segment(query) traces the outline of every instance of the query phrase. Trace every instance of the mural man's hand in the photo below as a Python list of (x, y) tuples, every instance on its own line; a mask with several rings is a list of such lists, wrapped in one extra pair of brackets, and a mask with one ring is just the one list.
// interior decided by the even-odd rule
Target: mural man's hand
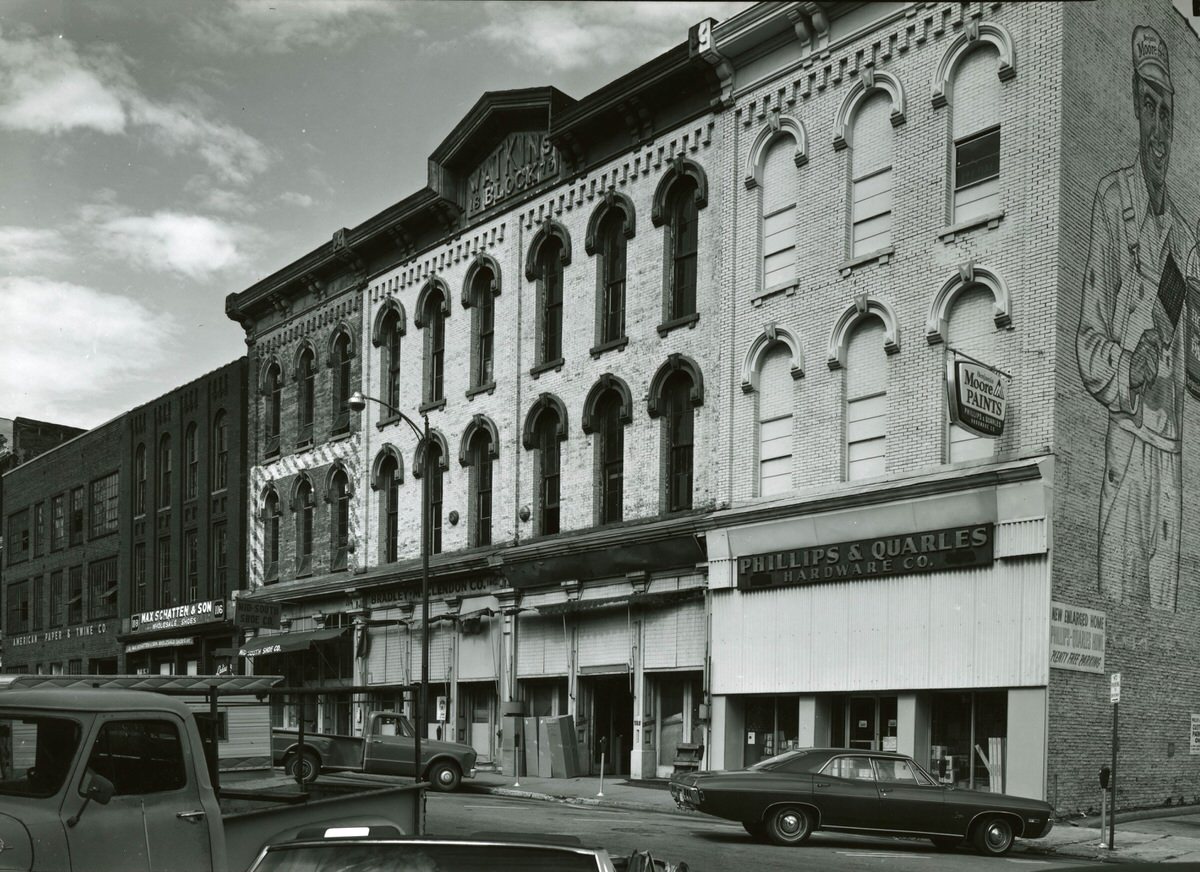
[(1141, 391), (1147, 389), (1152, 385), (1156, 377), (1160, 352), (1158, 332), (1152, 328), (1144, 331), (1133, 353), (1130, 363), (1129, 387), (1132, 391)]

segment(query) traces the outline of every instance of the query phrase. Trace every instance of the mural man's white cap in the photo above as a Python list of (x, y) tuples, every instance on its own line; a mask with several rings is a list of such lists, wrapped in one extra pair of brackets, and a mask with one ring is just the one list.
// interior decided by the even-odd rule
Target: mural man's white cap
[(1157, 31), (1148, 26), (1138, 26), (1133, 30), (1132, 47), (1134, 69), (1137, 75), (1169, 93), (1173, 93), (1170, 76), (1168, 53), (1167, 45)]

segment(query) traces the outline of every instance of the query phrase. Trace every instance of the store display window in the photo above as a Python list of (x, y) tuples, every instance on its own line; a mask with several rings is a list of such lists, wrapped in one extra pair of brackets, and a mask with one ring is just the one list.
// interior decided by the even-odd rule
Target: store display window
[(745, 705), (744, 746), (744, 765), (748, 766), (787, 750), (799, 747), (799, 701), (797, 696), (765, 696), (747, 698)]
[(932, 693), (931, 698), (931, 732), (930, 771), (940, 783), (964, 788), (993, 792), (1004, 792), (1004, 763), (1007, 741), (1007, 691)]

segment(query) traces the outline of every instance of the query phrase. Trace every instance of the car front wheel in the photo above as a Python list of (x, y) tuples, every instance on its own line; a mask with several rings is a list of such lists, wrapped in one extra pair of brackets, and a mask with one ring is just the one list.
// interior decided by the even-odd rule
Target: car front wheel
[(455, 764), (440, 760), (432, 765), (427, 774), (427, 779), (437, 791), (450, 792), (455, 790), (461, 782), (461, 772)]
[(290, 778), (295, 779), (300, 778), (305, 783), (311, 783), (316, 780), (320, 771), (320, 760), (317, 755), (309, 751), (305, 751), (303, 755), (291, 754), (288, 758), (285, 765), (285, 771)]
[(1011, 822), (1006, 818), (999, 816), (992, 816), (981, 821), (976, 828), (973, 835), (973, 840), (977, 851), (981, 854), (989, 856), (1001, 856), (1007, 853), (1012, 846), (1014, 839), (1014, 832)]
[(775, 844), (788, 846), (799, 845), (808, 839), (812, 830), (812, 818), (809, 812), (802, 807), (785, 805), (773, 810), (768, 816), (766, 823), (766, 832), (769, 839)]

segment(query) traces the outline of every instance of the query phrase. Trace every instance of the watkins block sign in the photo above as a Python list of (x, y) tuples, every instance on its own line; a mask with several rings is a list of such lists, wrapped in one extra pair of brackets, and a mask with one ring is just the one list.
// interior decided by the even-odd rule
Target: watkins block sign
[(947, 362), (947, 396), (951, 422), (978, 436), (991, 438), (1001, 436), (1004, 427), (1009, 376), (996, 369), (954, 351)]

